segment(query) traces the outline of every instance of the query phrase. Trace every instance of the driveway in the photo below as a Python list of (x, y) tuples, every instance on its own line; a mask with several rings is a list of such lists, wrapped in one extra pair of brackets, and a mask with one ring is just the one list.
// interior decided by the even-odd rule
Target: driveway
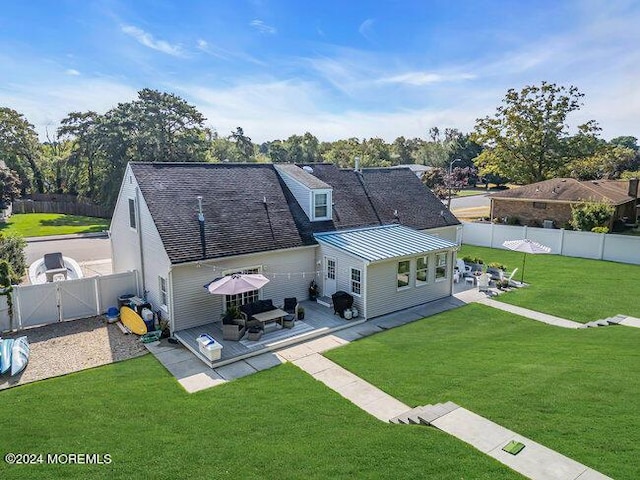
[(100, 260), (111, 259), (111, 252), (110, 239), (106, 237), (89, 237), (85, 238), (70, 238), (50, 240), (41, 239), (28, 241), (27, 247), (25, 251), (28, 265), (42, 257), (45, 253), (60, 252), (65, 256), (71, 257), (78, 262), (91, 262)]

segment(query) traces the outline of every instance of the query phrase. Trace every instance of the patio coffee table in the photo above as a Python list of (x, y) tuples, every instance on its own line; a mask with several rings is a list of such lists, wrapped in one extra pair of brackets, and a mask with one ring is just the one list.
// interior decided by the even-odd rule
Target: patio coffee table
[(260, 322), (264, 325), (271, 323), (282, 323), (282, 318), (289, 314), (281, 309), (275, 309), (269, 311), (253, 315), (252, 318)]

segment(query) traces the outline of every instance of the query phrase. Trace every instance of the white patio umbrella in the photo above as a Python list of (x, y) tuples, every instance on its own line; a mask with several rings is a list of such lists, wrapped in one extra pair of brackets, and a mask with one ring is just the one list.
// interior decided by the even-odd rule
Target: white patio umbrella
[(214, 280), (205, 286), (210, 293), (215, 294), (232, 295), (260, 289), (271, 280), (260, 274), (232, 274)]
[(524, 276), (526, 257), (527, 253), (534, 254), (547, 254), (551, 252), (551, 248), (528, 239), (504, 241), (502, 245), (510, 250), (523, 252), (523, 261), (521, 279), (522, 284), (524, 281)]

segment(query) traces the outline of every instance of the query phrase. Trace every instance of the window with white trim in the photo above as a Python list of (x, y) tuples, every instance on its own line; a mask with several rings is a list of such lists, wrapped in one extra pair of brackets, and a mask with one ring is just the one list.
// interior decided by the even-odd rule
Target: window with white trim
[(361, 277), (362, 279), (361, 269), (351, 268), (351, 293), (360, 296), (361, 294)]
[(131, 198), (129, 200), (128, 198), (129, 214), (129, 218), (130, 226), (132, 229), (136, 229), (136, 219), (135, 204), (135, 200)]
[(167, 280), (160, 276), (158, 277), (159, 281), (159, 288), (160, 300), (161, 306), (166, 307), (168, 303), (167, 284)]
[(415, 281), (415, 285), (418, 286), (424, 285), (428, 283), (428, 256), (418, 257), (416, 260), (416, 268)]
[(408, 260), (398, 262), (397, 273), (397, 289), (403, 289), (409, 287), (410, 277), (410, 261)]
[(317, 219), (328, 218), (328, 197), (329, 197), (328, 193), (314, 193), (314, 218)]
[[(252, 291), (231, 295), (225, 295), (225, 311), (229, 309), (232, 306), (240, 306), (245, 304), (252, 303), (259, 300), (259, 290), (252, 290)], [(236, 271), (229, 272), (225, 272), (225, 276), (235, 274), (256, 274), (260, 273), (261, 269), (260, 267), (255, 267), (253, 268), (248, 268)]]
[(436, 254), (436, 262), (435, 277), (436, 281), (442, 280), (447, 278), (447, 262), (448, 254), (445, 252)]

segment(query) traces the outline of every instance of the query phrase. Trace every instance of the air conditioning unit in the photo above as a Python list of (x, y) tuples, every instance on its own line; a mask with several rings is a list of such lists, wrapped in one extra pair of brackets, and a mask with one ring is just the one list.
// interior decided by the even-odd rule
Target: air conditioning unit
[(543, 228), (554, 228), (554, 224), (553, 220), (544, 220), (543, 223)]

